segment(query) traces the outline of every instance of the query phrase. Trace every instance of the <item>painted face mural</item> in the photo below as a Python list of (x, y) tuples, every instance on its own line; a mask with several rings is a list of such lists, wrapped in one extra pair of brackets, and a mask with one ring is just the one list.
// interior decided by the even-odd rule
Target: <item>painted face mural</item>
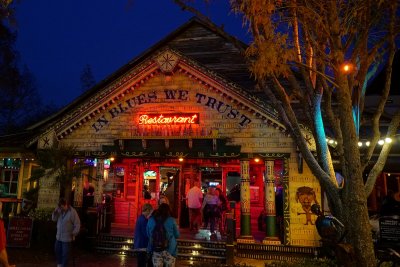
[(298, 212), (298, 215), (303, 214), (305, 214), (306, 220), (305, 226), (309, 224), (313, 225), (313, 223), (311, 219), (312, 212), (311, 211), (311, 207), (314, 203), (318, 204), (317, 200), (316, 199), (316, 195), (314, 189), (310, 187), (303, 186), (298, 188), (296, 194), (296, 201), (300, 203), (304, 212)]

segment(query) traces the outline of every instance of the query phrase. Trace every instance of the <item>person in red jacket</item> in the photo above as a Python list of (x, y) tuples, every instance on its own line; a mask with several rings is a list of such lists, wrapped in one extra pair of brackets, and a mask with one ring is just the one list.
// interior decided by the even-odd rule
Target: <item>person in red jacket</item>
[[(9, 267), (15, 267), (15, 265), (10, 265), (8, 261), (8, 257), (6, 249), (6, 235), (4, 226), (4, 222), (1, 215), (0, 224), (0, 264), (1, 262), (2, 266)], [(2, 216), (2, 206), (3, 204), (0, 200), (0, 212)]]

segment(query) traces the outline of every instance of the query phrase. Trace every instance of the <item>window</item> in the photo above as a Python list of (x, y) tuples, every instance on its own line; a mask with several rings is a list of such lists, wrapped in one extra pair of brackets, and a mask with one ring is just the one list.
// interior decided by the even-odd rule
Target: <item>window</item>
[(2, 172), (1, 179), (3, 187), (3, 191), (2, 194), (16, 195), (17, 195), (18, 184), (19, 170), (3, 169)]

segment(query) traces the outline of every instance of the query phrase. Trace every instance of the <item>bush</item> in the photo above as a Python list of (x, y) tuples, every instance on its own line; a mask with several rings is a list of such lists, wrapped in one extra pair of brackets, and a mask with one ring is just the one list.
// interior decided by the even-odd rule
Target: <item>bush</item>
[(267, 267), (336, 267), (338, 266), (335, 261), (326, 258), (322, 259), (323, 258), (318, 259), (304, 258), (305, 259), (301, 259), (291, 262), (282, 262), (284, 261), (267, 263), (264, 265)]
[(39, 246), (43, 248), (50, 249), (54, 246), (56, 231), (56, 222), (51, 221), (51, 215), (54, 209), (37, 209), (29, 213), (29, 217), (33, 219), (32, 242), (35, 246)]
[(51, 216), (54, 209), (50, 208), (46, 208), (48, 209), (37, 209), (30, 211), (29, 215), (28, 216), (35, 220), (40, 221), (45, 221), (43, 222), (52, 221)]
[(222, 264), (215, 263), (199, 262), (195, 262), (193, 265), (193, 267), (253, 267), (253, 265), (249, 265), (244, 263), (236, 263), (232, 265)]

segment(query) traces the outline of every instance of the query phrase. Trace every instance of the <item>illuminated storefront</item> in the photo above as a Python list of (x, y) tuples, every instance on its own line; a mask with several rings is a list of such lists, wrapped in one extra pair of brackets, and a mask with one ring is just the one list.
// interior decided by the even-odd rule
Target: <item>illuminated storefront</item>
[[(237, 223), (240, 228), (240, 240), (252, 242), (252, 232), (260, 230), (254, 221), (263, 212), (266, 216), (267, 225), (262, 226), (266, 243), (307, 246), (316, 246), (319, 238), (313, 226), (314, 217), (309, 210), (309, 204), (321, 202), (320, 186), (307, 167), (298, 168), (300, 163), (296, 146), (275, 112), (268, 103), (252, 94), (241, 85), (231, 81), (217, 71), (208, 69), (202, 64), (184, 53), (167, 40), (177, 40), (185, 34), (200, 28), (217, 38), (222, 38), (200, 23), (194, 20), (115, 74), (69, 106), (37, 140), (38, 148), (49, 148), (48, 139), (60, 144), (76, 147), (75, 163), (82, 162), (89, 167), (80, 177), (76, 177), (74, 198), (76, 207), (82, 204), (82, 189), (84, 180), (89, 180), (95, 188), (95, 203), (100, 203), (104, 194), (113, 196), (114, 213), (113, 223), (134, 227), (142, 204), (148, 202), (155, 206), (161, 194), (166, 195), (179, 222), (183, 223), (183, 212), (186, 193), (196, 180), (200, 180), (204, 191), (209, 187), (220, 187), (227, 196), (239, 188), (239, 198), (237, 202)], [(224, 64), (225, 68), (235, 69), (235, 65)]]

